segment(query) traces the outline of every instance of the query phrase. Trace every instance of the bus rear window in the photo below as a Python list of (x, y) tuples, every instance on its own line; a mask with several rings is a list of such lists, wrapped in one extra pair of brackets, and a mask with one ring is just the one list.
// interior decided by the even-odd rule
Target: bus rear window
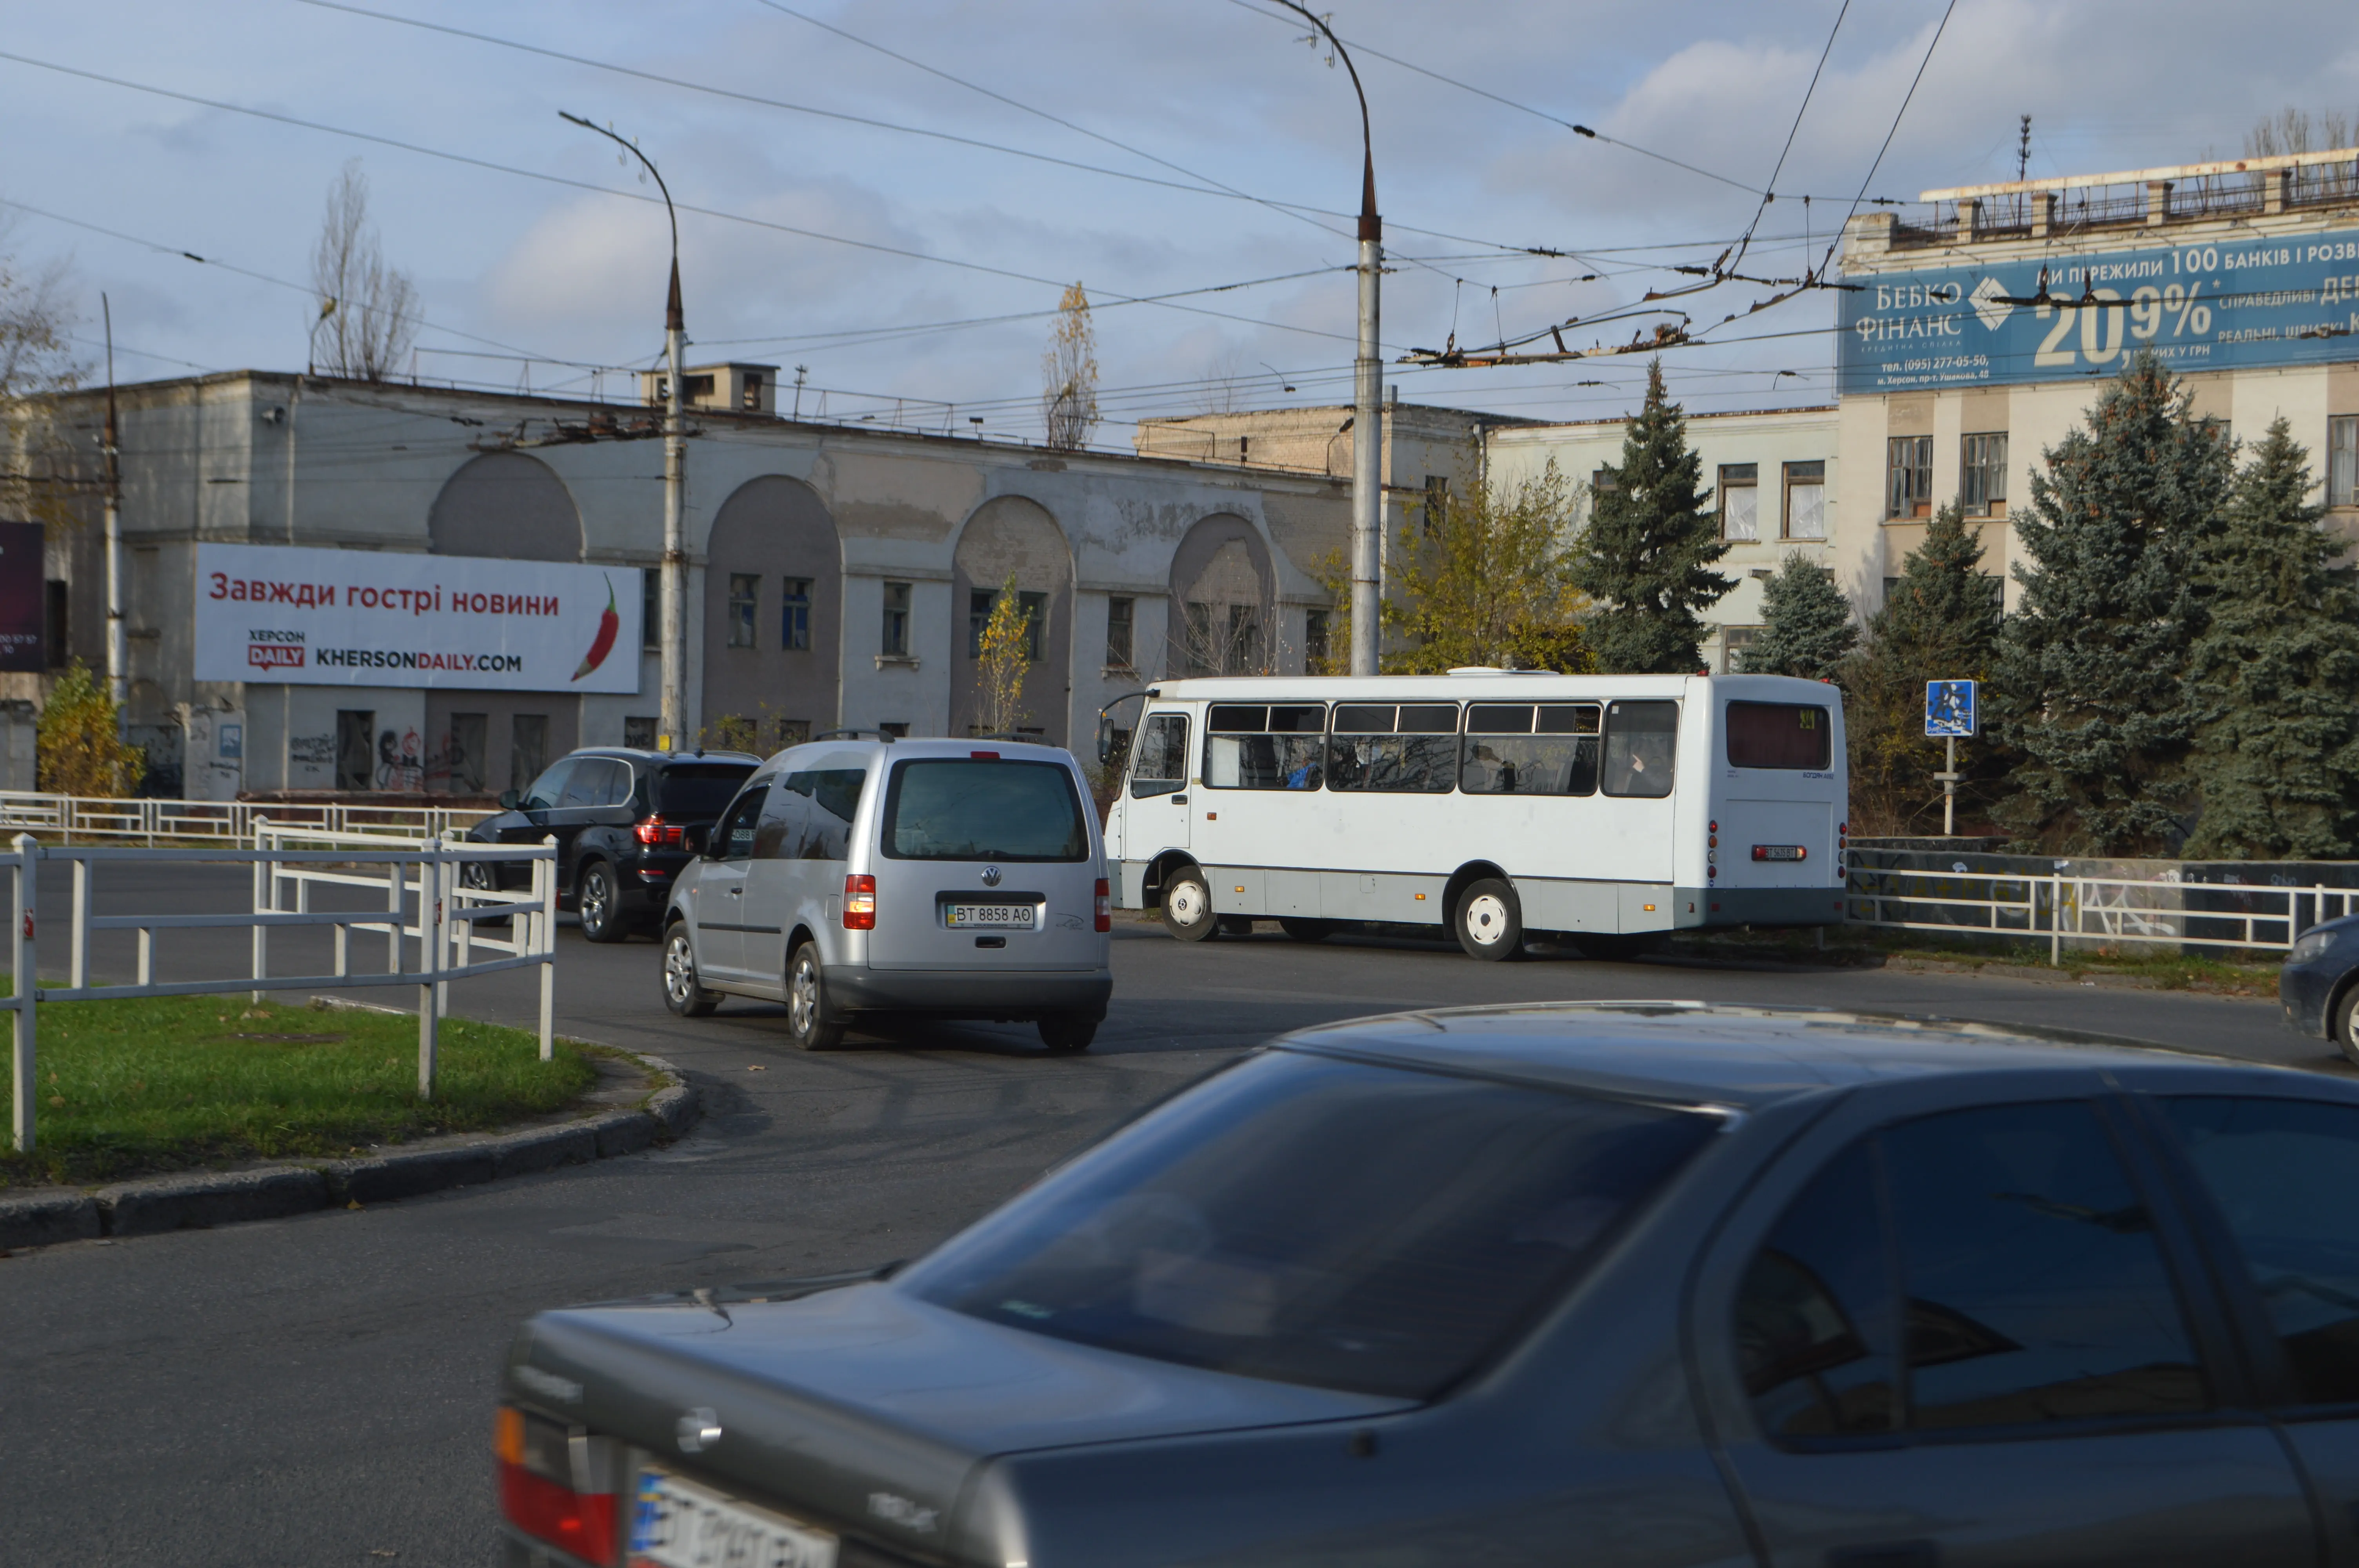
[(1066, 769), (1052, 762), (952, 759), (910, 761), (895, 765), (884, 811), (882, 849), (886, 858), (938, 860), (1078, 861), (1090, 856), (1090, 839), (1080, 803)]
[(1732, 701), (1727, 707), (1725, 724), (1727, 762), (1730, 766), (1758, 769), (1823, 770), (1830, 765), (1832, 725), (1828, 708), (1816, 705)]

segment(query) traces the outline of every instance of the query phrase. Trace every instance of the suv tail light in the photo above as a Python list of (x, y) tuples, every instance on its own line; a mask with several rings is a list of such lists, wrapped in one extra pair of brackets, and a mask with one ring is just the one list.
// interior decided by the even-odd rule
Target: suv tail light
[(616, 1452), (612, 1439), (574, 1435), (560, 1424), (505, 1405), (496, 1411), (495, 1446), (502, 1512), (509, 1523), (533, 1539), (549, 1543), (583, 1561), (601, 1563), (614, 1562), (619, 1551), (620, 1499), (615, 1490)]
[(1095, 930), (1102, 933), (1110, 932), (1112, 909), (1109, 880), (1102, 878), (1096, 880), (1094, 909), (1095, 914)]
[(635, 836), (640, 844), (653, 848), (685, 848), (685, 826), (679, 824), (667, 824), (659, 814), (638, 820), (635, 825)]
[(875, 928), (875, 879), (872, 874), (847, 874), (844, 886), (842, 921), (843, 928), (853, 930), (872, 930)]

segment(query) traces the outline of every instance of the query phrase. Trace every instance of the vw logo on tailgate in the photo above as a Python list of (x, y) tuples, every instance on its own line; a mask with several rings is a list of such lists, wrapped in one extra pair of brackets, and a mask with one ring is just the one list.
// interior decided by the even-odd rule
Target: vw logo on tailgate
[(981, 880), (986, 887), (996, 887), (1002, 880), (1002, 872), (996, 865), (992, 865), (984, 867), (981, 873)]

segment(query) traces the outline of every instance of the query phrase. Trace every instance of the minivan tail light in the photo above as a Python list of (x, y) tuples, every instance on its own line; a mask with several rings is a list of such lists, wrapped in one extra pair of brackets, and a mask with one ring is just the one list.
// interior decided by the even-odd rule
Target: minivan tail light
[(533, 1539), (557, 1546), (578, 1559), (599, 1563), (614, 1562), (619, 1546), (620, 1499), (614, 1492), (582, 1489), (610, 1471), (610, 1439), (574, 1437), (561, 1425), (504, 1405), (496, 1411), (495, 1445), (502, 1513), (510, 1524)]
[(1112, 909), (1109, 880), (1101, 877), (1095, 881), (1094, 898), (1095, 930), (1102, 933), (1110, 932)]
[(843, 928), (853, 930), (872, 930), (875, 928), (875, 880), (873, 875), (853, 873), (845, 877), (842, 918)]
[(680, 824), (667, 824), (660, 815), (653, 815), (636, 822), (634, 828), (635, 836), (640, 844), (653, 848), (682, 848), (685, 843), (685, 826)]

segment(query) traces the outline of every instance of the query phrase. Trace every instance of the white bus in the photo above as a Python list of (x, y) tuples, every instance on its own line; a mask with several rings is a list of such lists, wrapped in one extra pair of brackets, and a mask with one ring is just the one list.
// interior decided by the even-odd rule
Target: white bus
[[(1205, 678), (1165, 681), (1147, 690), (1105, 835), (1121, 908), (1158, 908), (1174, 935), (1194, 941), (1273, 917), (1291, 936), (1316, 941), (1346, 922), (1447, 925), (1475, 957), (1513, 957), (1527, 932), (1558, 934), (1593, 956), (1628, 956), (1674, 930), (1711, 926), (1826, 925), (1843, 919), (1848, 826), (1844, 735), (1840, 691), (1828, 684), (1778, 676), (1566, 676), (1481, 670), (1434, 676)], [(1110, 712), (1101, 724), (1101, 754), (1115, 749)]]

